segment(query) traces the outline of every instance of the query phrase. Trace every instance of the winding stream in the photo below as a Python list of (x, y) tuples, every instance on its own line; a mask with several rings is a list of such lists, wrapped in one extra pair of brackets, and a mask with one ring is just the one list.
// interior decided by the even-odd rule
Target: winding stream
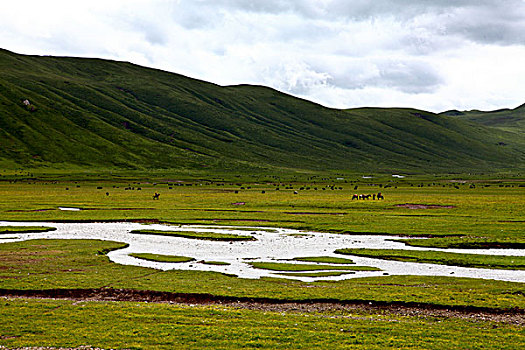
[[(242, 278), (276, 277), (294, 279), (309, 282), (316, 280), (340, 280), (352, 278), (391, 275), (409, 275), (448, 276), (490, 279), (525, 283), (525, 270), (497, 270), (418, 263), (400, 262), (346, 255), (335, 254), (334, 250), (341, 248), (400, 249), (411, 250), (429, 250), (473, 254), (517, 256), (525, 256), (525, 249), (441, 249), (413, 247), (392, 240), (404, 237), (355, 235), (345, 235), (302, 231), (278, 228), (206, 226), (198, 225), (171, 226), (155, 224), (147, 225), (136, 223), (58, 223), (36, 222), (0, 222), (0, 226), (40, 226), (57, 227), (56, 231), (40, 233), (5, 234), (0, 237), (0, 243), (5, 243), (33, 239), (92, 239), (109, 240), (127, 243), (129, 247), (111, 252), (107, 255), (114, 263), (140, 266), (164, 270), (188, 270), (211, 271), (235, 275)], [(287, 276), (278, 274), (280, 272), (253, 268), (249, 262), (285, 262), (281, 260), (306, 257), (322, 256), (345, 257), (353, 260), (357, 265), (377, 267), (382, 271), (358, 271), (340, 276), (322, 277)], [(131, 234), (130, 231), (138, 229), (204, 232), (211, 232), (254, 236), (258, 240), (230, 242), (208, 241), (155, 235)], [(195, 258), (196, 261), (185, 263), (165, 263), (142, 260), (129, 256), (130, 253), (151, 253), (167, 255), (180, 255)], [(230, 265), (208, 265), (200, 261), (220, 261)]]

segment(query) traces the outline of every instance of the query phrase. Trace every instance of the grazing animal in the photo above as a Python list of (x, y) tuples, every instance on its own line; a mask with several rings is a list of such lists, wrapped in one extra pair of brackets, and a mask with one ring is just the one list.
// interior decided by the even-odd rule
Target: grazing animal
[(157, 192), (156, 191), (154, 195), (153, 196), (154, 201), (155, 200), (159, 200), (160, 194)]
[(352, 200), (357, 199), (355, 200), (359, 200), (359, 196), (356, 194), (355, 193), (352, 197)]
[(377, 195), (377, 199), (380, 200), (380, 199), (383, 200), (384, 198), (384, 197), (381, 193), (380, 191)]

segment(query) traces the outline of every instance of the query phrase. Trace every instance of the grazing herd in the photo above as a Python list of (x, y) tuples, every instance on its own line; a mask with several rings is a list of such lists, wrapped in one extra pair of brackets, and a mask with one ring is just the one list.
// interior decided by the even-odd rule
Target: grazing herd
[(370, 200), (368, 199), (377, 200), (383, 200), (384, 198), (384, 197), (380, 191), (379, 193), (375, 194), (376, 193), (370, 194), (363, 194), (357, 195), (359, 194), (355, 194), (352, 196), (352, 200)]
[[(376, 200), (384, 200), (384, 195), (380, 192), (371, 194), (353, 194), (351, 199), (354, 200), (371, 200), (369, 199)], [(152, 196), (153, 200), (159, 200), (160, 198), (160, 194), (159, 192), (155, 192)], [(136, 188), (130, 187), (128, 187), (124, 189), (127, 190), (134, 189)], [(296, 195), (300, 192), (296, 190), (292, 192)], [(239, 191), (235, 189), (234, 193), (239, 193)], [(266, 193), (266, 191), (262, 189), (261, 193)], [(106, 192), (106, 196), (108, 196), (111, 194), (108, 192)], [(101, 185), (96, 189), (102, 189)], [(140, 186), (137, 190), (141, 190)], [(172, 189), (172, 186), (168, 188)], [(339, 189), (343, 189), (340, 186)], [(66, 188), (67, 191), (70, 188)], [(277, 191), (280, 188), (276, 188)]]
[[(352, 200), (371, 200), (369, 199), (376, 200), (384, 200), (384, 195), (380, 192), (376, 193), (370, 194), (353, 194)], [(160, 200), (160, 192), (155, 192), (153, 196), (152, 195), (153, 200)], [(336, 189), (342, 190), (342, 187), (337, 187), (333, 186), (327, 186), (322, 188), (324, 191), (327, 187), (333, 190)], [(309, 190), (311, 187), (301, 187), (300, 190)], [(294, 190), (293, 192), (294, 196), (299, 194), (299, 190)], [(251, 187), (240, 187), (241, 190), (247, 189), (251, 189)], [(239, 194), (239, 190), (232, 191), (236, 194)], [(266, 193), (266, 190), (262, 190), (261, 193), (264, 194)], [(294, 189), (290, 186), (285, 189)], [(279, 187), (276, 187), (275, 190), (279, 191)], [(315, 187), (312, 189), (316, 190), (319, 188)], [(169, 189), (174, 189), (170, 185)], [(358, 189), (355, 185), (354, 190)], [(192, 184), (186, 184), (187, 186)]]

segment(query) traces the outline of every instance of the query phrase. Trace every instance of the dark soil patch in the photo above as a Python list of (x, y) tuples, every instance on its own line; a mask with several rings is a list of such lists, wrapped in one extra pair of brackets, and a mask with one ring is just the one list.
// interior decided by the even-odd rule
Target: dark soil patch
[(390, 302), (366, 300), (353, 300), (319, 299), (293, 301), (281, 299), (220, 296), (209, 294), (187, 293), (176, 293), (156, 291), (103, 288), (98, 289), (59, 289), (37, 290), (18, 290), (0, 289), (0, 296), (10, 298), (63, 299), (81, 301), (122, 301), (191, 304), (199, 304), (203, 305), (218, 304), (247, 309), (281, 312), (318, 312), (340, 310), (358, 310), (373, 313), (388, 313), (420, 317), (453, 317), (478, 321), (485, 321), (502, 322), (521, 326), (525, 326), (525, 309), (518, 308), (506, 309), (455, 305), (451, 306), (412, 302)]
[[(230, 212), (249, 213), (263, 213), (264, 211), (243, 210), (228, 209), (192, 209), (195, 211), (214, 212)], [(242, 204), (237, 204), (233, 203), (233, 205), (244, 205)]]
[(210, 221), (214, 222), (216, 221), (220, 221), (229, 222), (227, 221), (236, 222), (279, 222), (300, 223), (304, 223), (303, 221), (289, 220), (277, 220), (257, 219), (245, 219), (225, 218), (198, 218), (196, 219), (191, 219), (194, 221)]
[(123, 211), (142, 210), (158, 210), (155, 208), (82, 208), (82, 210), (110, 210)]
[(38, 209), (22, 210), (8, 210), (5, 212), (44, 212), (46, 211), (57, 210), (53, 208), (54, 209)]
[(340, 212), (285, 212), (285, 214), (296, 215), (346, 215), (346, 213)]
[(431, 205), (423, 204), (415, 204), (408, 203), (404, 204), (401, 204), (395, 205), (396, 207), (412, 209), (451, 209), (456, 207), (452, 205), (441, 205), (429, 204)]

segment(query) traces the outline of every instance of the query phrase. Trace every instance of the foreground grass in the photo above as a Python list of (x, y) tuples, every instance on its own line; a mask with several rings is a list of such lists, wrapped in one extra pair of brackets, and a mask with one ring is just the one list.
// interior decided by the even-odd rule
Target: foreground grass
[(254, 348), (275, 349), (349, 348), (372, 349), (401, 348), (454, 349), (518, 349), (524, 344), (525, 338), (522, 327), (492, 322), (476, 322), (452, 318), (400, 316), (386, 313), (378, 314), (355, 311), (339, 311), (324, 313), (277, 312), (245, 310), (222, 306), (193, 306), (122, 302), (78, 302), (55, 300), (0, 299), (0, 330), (2, 345), (9, 347), (38, 346), (75, 347), (86, 345), (108, 349), (112, 348), (141, 349), (205, 348), (226, 349)]
[(337, 249), (336, 253), (389, 260), (447, 265), (456, 266), (480, 268), (501, 269), (525, 269), (525, 257), (515, 256), (501, 256), (470, 254), (462, 254), (445, 252), (429, 251), (403, 250), (387, 249)]
[(443, 277), (407, 276), (390, 276), (354, 279), (337, 282), (326, 282), (304, 283), (296, 281), (270, 278), (253, 280), (243, 279), (212, 272), (184, 271), (163, 271), (134, 266), (120, 265), (110, 262), (104, 252), (125, 247), (123, 243), (92, 240), (32, 240), (28, 241), (0, 244), (0, 289), (99, 288), (118, 288), (161, 291), (181, 293), (204, 293), (232, 297), (266, 298), (282, 300), (313, 300), (317, 299), (412, 302), (441, 305), (479, 306), (504, 309), (513, 308), (525, 308), (523, 284), (498, 281)]
[(235, 234), (226, 234), (211, 232), (201, 232), (179, 231), (148, 230), (133, 230), (129, 233), (137, 234), (156, 235), (168, 236), (181, 237), (185, 238), (202, 240), (219, 241), (253, 241), (257, 239), (252, 236), (239, 235)]
[(141, 259), (151, 261), (162, 262), (179, 263), (190, 262), (195, 260), (194, 258), (181, 256), (162, 255), (158, 254), (144, 253), (131, 253), (130, 256)]

